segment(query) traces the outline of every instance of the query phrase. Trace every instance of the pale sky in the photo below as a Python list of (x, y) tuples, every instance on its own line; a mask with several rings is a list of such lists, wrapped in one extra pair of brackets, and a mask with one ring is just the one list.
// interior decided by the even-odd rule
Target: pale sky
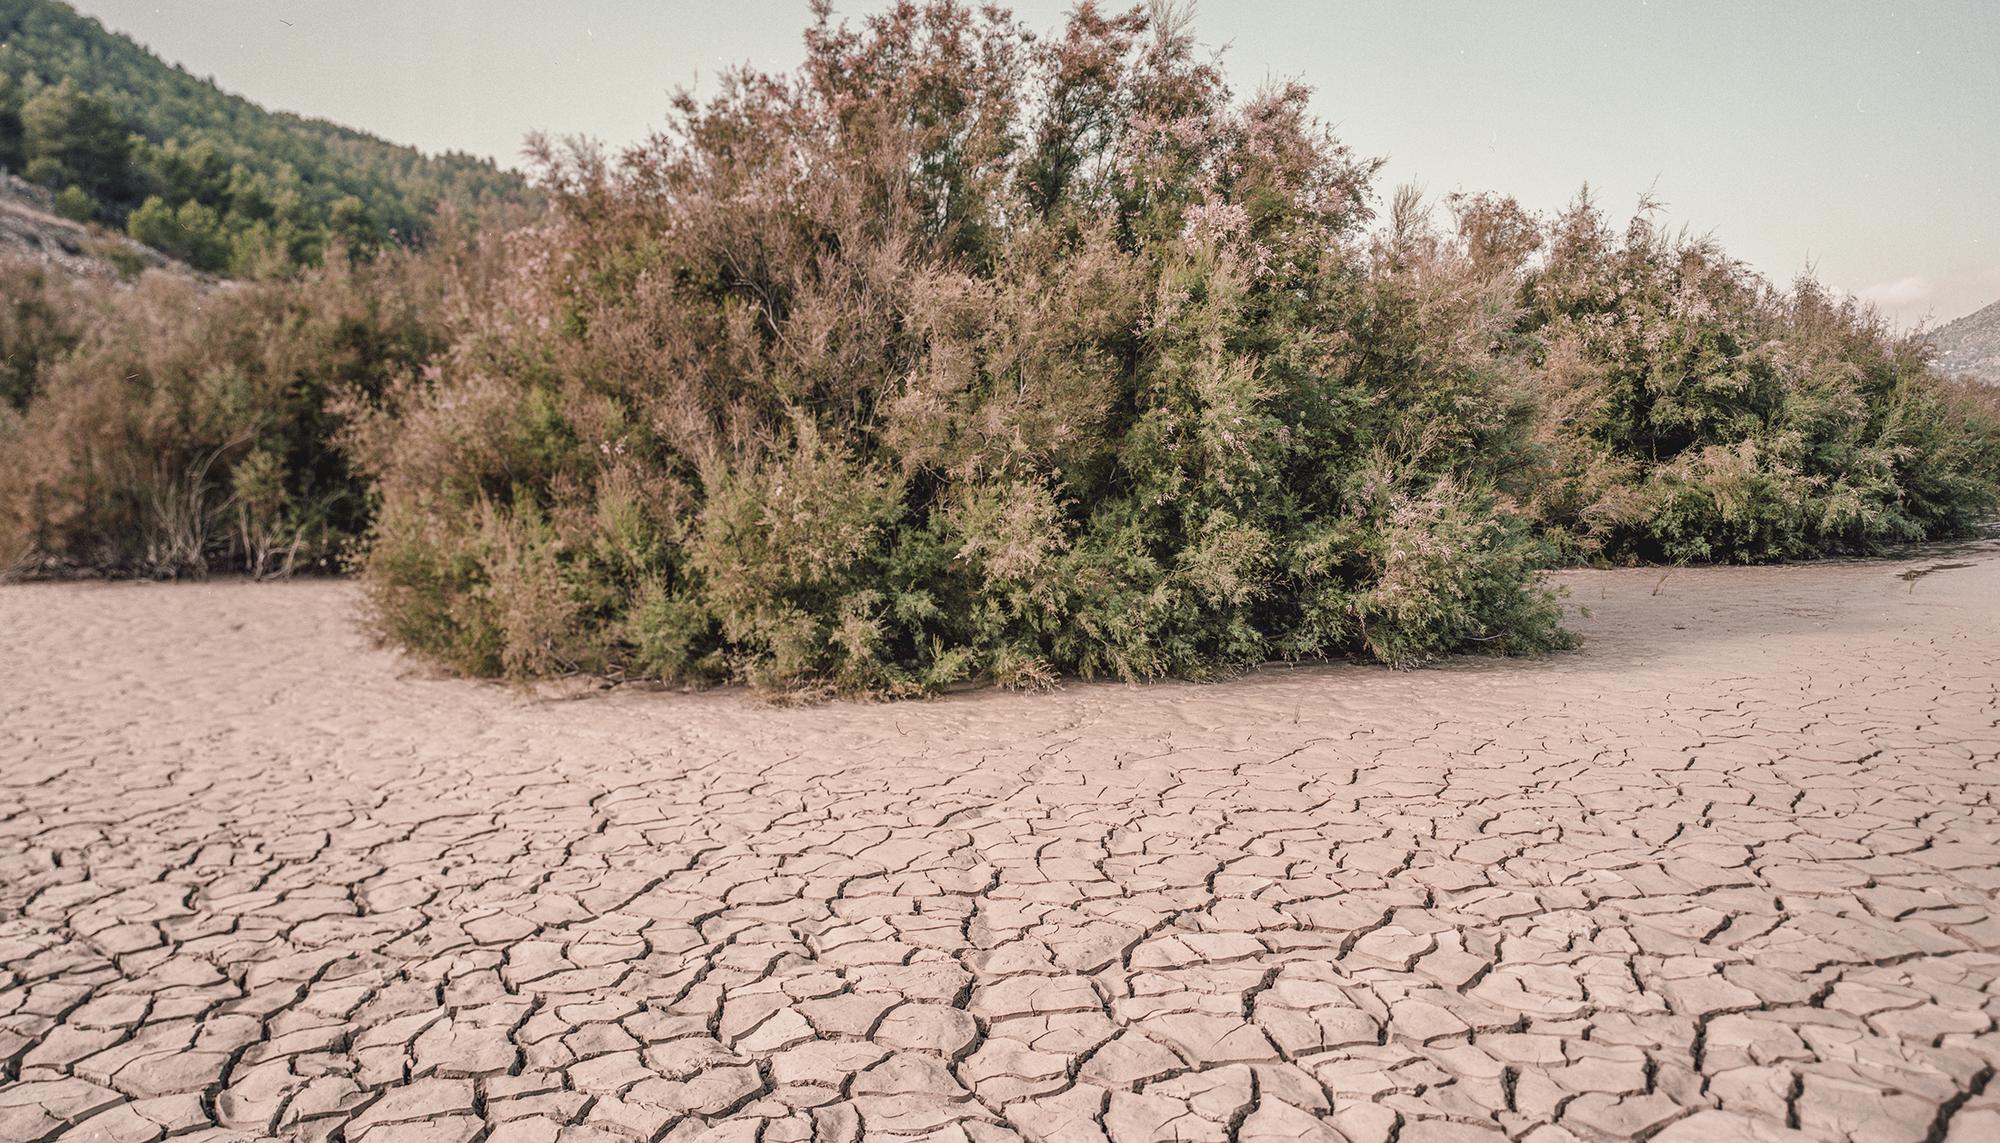
[[(1504, 190), (1536, 210), (1558, 209), (1587, 180), (1608, 210), (1625, 213), (1649, 187), (1675, 222), (1716, 235), (1731, 252), (1780, 280), (1810, 265), (1831, 285), (1869, 297), (1899, 323), (1948, 321), (2000, 297), (2000, 3), (1984, 0), (1866, 3), (1849, 0), (1369, 0), (1208, 0), (1196, 20), (1200, 38), (1218, 46), (1239, 93), (1272, 78), (1299, 78), (1318, 89), (1317, 108), (1358, 153), (1389, 159), (1377, 191), (1414, 181), (1435, 197), (1456, 190)], [(732, 62), (783, 71), (800, 61), (807, 0), (75, 0), (76, 7), (225, 88), (275, 108), (324, 117), (430, 151), (458, 148), (517, 165), (521, 138), (532, 129), (627, 144), (661, 121), (670, 88), (693, 82), (701, 90)], [(1019, 0), (1012, 7), (1034, 29), (1056, 28), (1069, 0)], [(883, 0), (838, 0), (841, 12), (870, 12)]]

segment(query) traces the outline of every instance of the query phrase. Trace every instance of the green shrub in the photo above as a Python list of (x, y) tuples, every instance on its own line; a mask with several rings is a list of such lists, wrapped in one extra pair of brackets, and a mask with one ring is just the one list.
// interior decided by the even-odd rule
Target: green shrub
[(1531, 473), (1537, 513), (1576, 553), (1618, 560), (1757, 561), (1876, 551), (1888, 544), (1961, 534), (2000, 505), (2000, 421), (1951, 395), (1952, 386), (1926, 371), (1918, 342), (1893, 334), (1870, 312), (1804, 278), (1788, 290), (1775, 289), (1705, 241), (1659, 233), (1643, 211), (1621, 235), (1613, 233), (1586, 199), (1546, 227), (1546, 256), (1517, 264), (1521, 304), (1516, 351), (1535, 383), (1541, 465)]
[(98, 314), (91, 293), (44, 263), (27, 259), (0, 259), (0, 407), (22, 410), (35, 395), (42, 370), (74, 349)]
[(184, 575), (227, 567), (265, 574), (331, 562), (366, 526), (369, 508), (364, 490), (334, 441), (338, 402), (384, 388), (394, 374), (414, 368), (442, 347), (442, 302), (434, 268), (407, 256), (385, 257), (368, 266), (336, 260), (296, 281), (214, 286), (153, 270), (133, 284), (70, 282), (42, 268), (10, 263), (0, 270), (9, 305), (0, 308), (0, 340), (6, 341), (10, 414), (0, 425), (0, 570)]
[(79, 222), (89, 222), (95, 215), (95, 203), (91, 196), (79, 186), (71, 183), (55, 196), (54, 203), (55, 213), (64, 218)]
[(1038, 687), (1060, 674), (1205, 677), (1276, 657), (1363, 655), (1405, 664), (1464, 649), (1525, 653), (1563, 644), (1556, 608), (1533, 574), (1546, 549), (1493, 478), (1492, 457), (1521, 451), (1523, 418), (1473, 344), (1493, 318), (1484, 301), (1439, 296), (1409, 250), (1365, 234), (1370, 173), (1307, 114), (1305, 88), (1287, 85), (1237, 103), (1176, 21), (1081, 9), (1058, 38), (1036, 42), (1001, 14), (946, 3), (899, 6), (854, 28), (819, 17), (797, 78), (736, 73), (706, 106), (682, 96), (677, 127), (615, 163), (587, 149), (541, 152), (556, 211), (465, 298), (466, 330), (427, 377), (394, 386), (359, 419), (351, 444), (381, 492), (367, 581), (384, 632), (459, 669), (520, 676), (580, 669), (793, 689), (908, 694), (978, 678)]

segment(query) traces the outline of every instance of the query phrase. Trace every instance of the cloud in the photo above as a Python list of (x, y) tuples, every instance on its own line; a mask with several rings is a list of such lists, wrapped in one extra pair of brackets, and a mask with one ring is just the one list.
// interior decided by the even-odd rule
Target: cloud
[(1859, 296), (1885, 311), (1899, 312), (1929, 301), (1936, 295), (1936, 288), (1927, 276), (1915, 275), (1888, 282), (1875, 284), (1860, 291)]

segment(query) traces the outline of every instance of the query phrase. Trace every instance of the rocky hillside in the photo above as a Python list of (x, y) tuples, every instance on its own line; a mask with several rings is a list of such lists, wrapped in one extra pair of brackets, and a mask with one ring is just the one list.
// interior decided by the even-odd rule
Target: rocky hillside
[(2000, 300), (1979, 310), (1940, 327), (1929, 335), (1933, 366), (1945, 374), (1970, 377), (1987, 383), (2000, 384)]
[(189, 268), (152, 248), (101, 226), (89, 225), (55, 215), (51, 194), (12, 175), (0, 173), (0, 256), (28, 258), (79, 276), (104, 279), (126, 277), (146, 268)]

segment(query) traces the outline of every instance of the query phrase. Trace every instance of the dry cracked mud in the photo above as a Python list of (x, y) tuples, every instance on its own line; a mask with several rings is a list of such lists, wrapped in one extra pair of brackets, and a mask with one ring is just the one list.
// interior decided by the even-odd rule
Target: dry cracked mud
[(1464, 661), (1413, 673), (1346, 666), (1272, 671), (1218, 685), (1075, 685), (1052, 695), (973, 694), (918, 704), (770, 708), (740, 694), (612, 693), (569, 702), (425, 674), (357, 633), (351, 584), (23, 585), (0, 593), (0, 1140), (612, 1141), (889, 1139), (1531, 1141), (1978, 1143), (2000, 1139), (2000, 918), (2000, 667), (2000, 547), (1987, 544), (1902, 562), (1566, 575), (1586, 648), (1535, 662)]

